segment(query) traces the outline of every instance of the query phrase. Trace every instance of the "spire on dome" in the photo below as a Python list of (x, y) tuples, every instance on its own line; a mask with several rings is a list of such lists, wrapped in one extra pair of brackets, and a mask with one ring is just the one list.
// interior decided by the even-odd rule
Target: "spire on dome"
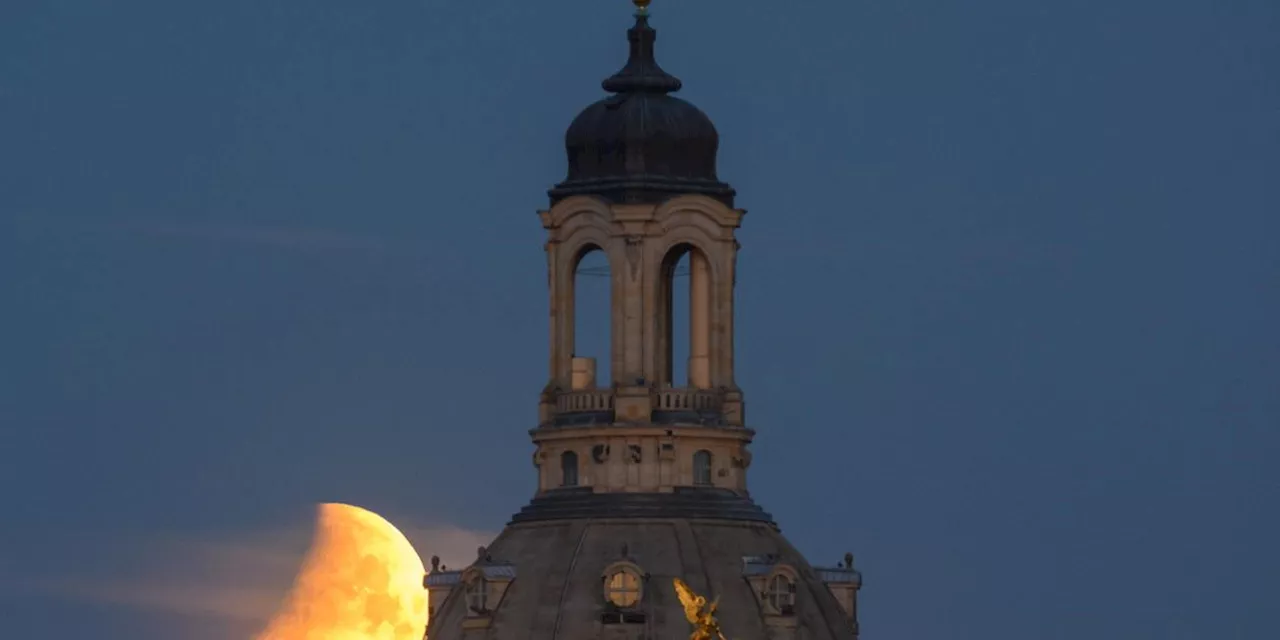
[(603, 81), (602, 86), (607, 91), (615, 93), (649, 92), (664, 93), (677, 91), (683, 86), (679, 79), (667, 73), (657, 64), (654, 54), (654, 42), (656, 38), (656, 31), (648, 24), (648, 10), (649, 0), (633, 0), (633, 4), (637, 7), (635, 25), (627, 31), (630, 47), (629, 57), (624, 67), (612, 76)]
[(567, 177), (548, 192), (553, 204), (573, 195), (589, 195), (617, 203), (661, 203), (677, 195), (701, 194), (732, 206), (734, 190), (715, 176), (719, 137), (712, 120), (695, 106), (671, 94), (682, 87), (681, 81), (663, 70), (654, 59), (655, 31), (648, 25), (648, 0), (631, 0), (636, 8), (635, 23), (628, 31), (629, 55), (624, 67), (601, 84), (609, 94), (583, 109), (569, 126), (564, 137), (568, 168)]

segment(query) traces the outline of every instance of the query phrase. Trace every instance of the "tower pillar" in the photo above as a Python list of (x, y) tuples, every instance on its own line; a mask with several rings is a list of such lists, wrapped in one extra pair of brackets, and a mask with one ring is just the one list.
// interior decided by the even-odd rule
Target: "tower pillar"
[(693, 388), (706, 389), (711, 388), (711, 308), (712, 296), (710, 267), (707, 257), (700, 251), (694, 250), (689, 253), (689, 289), (690, 327), (688, 369), (687, 375), (688, 385)]

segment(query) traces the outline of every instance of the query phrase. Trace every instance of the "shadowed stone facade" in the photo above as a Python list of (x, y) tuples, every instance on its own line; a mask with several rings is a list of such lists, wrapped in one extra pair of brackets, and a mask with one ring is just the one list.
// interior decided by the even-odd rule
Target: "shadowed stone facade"
[[(531, 430), (538, 491), (493, 543), (466, 568), (448, 571), (434, 558), (426, 580), (432, 612), (427, 635), (433, 640), (496, 640), (519, 637), (542, 640), (686, 638), (691, 631), (671, 582), (678, 577), (709, 598), (720, 598), (719, 619), (729, 640), (856, 640), (857, 594), (862, 580), (850, 554), (837, 567), (813, 568), (784, 538), (770, 515), (753, 502), (746, 488), (754, 431), (746, 426), (744, 397), (734, 380), (733, 303), (738, 244), (735, 234), (745, 212), (733, 207), (733, 190), (714, 175), (718, 136), (709, 118), (691, 104), (669, 96), (681, 83), (658, 66), (653, 55), (654, 32), (642, 7), (628, 36), (631, 54), (625, 67), (602, 84), (612, 95), (587, 107), (565, 135), (570, 175), (550, 192), (551, 207), (539, 213), (545, 230), (551, 317), (549, 379), (540, 397), (537, 427)], [(595, 360), (575, 353), (575, 280), (582, 257), (597, 250), (607, 258), (611, 289), (610, 385), (597, 385)], [(688, 361), (673, 363), (673, 278), (680, 259), (689, 260)], [(676, 384), (676, 365), (687, 367), (687, 381)]]
[[(675, 518), (653, 519), (582, 518), (508, 525), (477, 564), (514, 568), (510, 578), (481, 579), (484, 571), (433, 573), (431, 577), (450, 578), (452, 583), (433, 586), (430, 638), (687, 638), (690, 628), (671, 583), (678, 576), (699, 592), (720, 596), (719, 618), (726, 636), (732, 640), (760, 638), (852, 638), (856, 634), (851, 618), (823, 578), (833, 581), (858, 579), (854, 571), (814, 570), (770, 523)], [(641, 595), (629, 618), (605, 599), (610, 570), (619, 567), (638, 567)], [(787, 596), (794, 604), (776, 606), (768, 589), (774, 576), (782, 576), (795, 590)], [(484, 612), (470, 608), (465, 576), (487, 589)], [(435, 606), (440, 593), (450, 593), (441, 605)]]

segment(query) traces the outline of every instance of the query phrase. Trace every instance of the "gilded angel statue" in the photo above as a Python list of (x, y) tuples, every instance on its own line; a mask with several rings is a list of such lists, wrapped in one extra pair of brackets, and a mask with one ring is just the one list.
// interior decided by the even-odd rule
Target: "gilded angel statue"
[(686, 617), (693, 628), (690, 640), (726, 640), (714, 615), (718, 605), (718, 599), (708, 604), (706, 598), (693, 592), (691, 588), (677, 577), (674, 581), (674, 586), (685, 612)]

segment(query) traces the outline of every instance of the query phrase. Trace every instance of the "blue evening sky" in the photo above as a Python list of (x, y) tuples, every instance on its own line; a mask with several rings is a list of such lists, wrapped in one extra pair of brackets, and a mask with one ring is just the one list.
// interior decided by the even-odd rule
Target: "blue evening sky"
[[(757, 435), (751, 492), (814, 563), (832, 564), (850, 550), (867, 577), (860, 612), (866, 639), (1264, 638), (1274, 635), (1280, 532), (1280, 5), (1274, 0), (794, 0), (655, 0), (658, 58), (721, 130), (720, 176), (737, 187), (746, 215), (738, 285), (738, 374)], [(534, 491), (528, 432), (546, 374), (547, 298), (538, 210), (564, 172), (563, 129), (623, 61), (631, 7), (623, 0), (218, 0), (9, 0), (0, 11), (0, 635), (16, 639), (196, 640), (245, 639), (288, 580), (314, 502), (352, 501), (416, 531), (423, 556), (496, 532)], [(597, 287), (583, 300), (584, 344), (602, 345), (605, 293)]]

